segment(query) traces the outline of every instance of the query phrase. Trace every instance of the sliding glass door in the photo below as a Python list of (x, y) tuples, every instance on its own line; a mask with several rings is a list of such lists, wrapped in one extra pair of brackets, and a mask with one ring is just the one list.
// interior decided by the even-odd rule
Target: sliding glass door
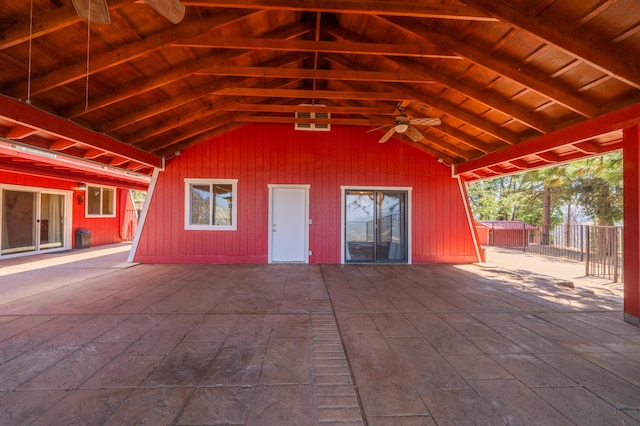
[(407, 262), (407, 191), (379, 190), (345, 190), (345, 262)]
[(2, 189), (2, 219), (0, 255), (6, 255), (62, 248), (65, 246), (65, 195), (47, 192), (40, 192), (36, 190)]

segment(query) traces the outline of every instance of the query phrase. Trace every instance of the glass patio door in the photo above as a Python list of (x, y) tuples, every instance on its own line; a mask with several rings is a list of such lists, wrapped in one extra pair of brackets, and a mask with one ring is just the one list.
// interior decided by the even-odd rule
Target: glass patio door
[(345, 261), (350, 262), (407, 262), (407, 216), (406, 211), (407, 193), (403, 191), (347, 190), (345, 194)]
[(2, 221), (0, 255), (5, 255), (38, 251), (64, 247), (65, 228), (64, 223), (65, 195), (33, 191), (2, 189)]
[(39, 219), (40, 226), (38, 227), (40, 231), (39, 238), (39, 249), (42, 250), (64, 247), (64, 195), (58, 194), (40, 193), (40, 215)]

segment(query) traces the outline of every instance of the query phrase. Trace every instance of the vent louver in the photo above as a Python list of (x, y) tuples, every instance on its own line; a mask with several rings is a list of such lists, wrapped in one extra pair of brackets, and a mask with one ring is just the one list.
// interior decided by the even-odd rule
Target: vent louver
[[(295, 123), (295, 129), (298, 130), (323, 131), (330, 131), (331, 124), (327, 123)], [(330, 119), (330, 113), (320, 112), (296, 112), (296, 118), (313, 119), (315, 118), (320, 119)], [(304, 104), (300, 106), (313, 106), (308, 104)], [(325, 106), (323, 105), (313, 105), (314, 106)]]

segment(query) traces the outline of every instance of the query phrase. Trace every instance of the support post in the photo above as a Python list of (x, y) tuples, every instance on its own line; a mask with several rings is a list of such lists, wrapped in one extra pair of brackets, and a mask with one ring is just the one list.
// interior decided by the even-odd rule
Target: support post
[(623, 237), (624, 249), (624, 321), (640, 326), (640, 146), (640, 127), (637, 125), (623, 130), (623, 171), (624, 193), (624, 233)]
[(585, 235), (586, 233), (585, 240), (585, 276), (589, 276), (590, 274), (590, 262), (591, 258), (590, 235), (590, 226), (586, 224), (585, 229)]

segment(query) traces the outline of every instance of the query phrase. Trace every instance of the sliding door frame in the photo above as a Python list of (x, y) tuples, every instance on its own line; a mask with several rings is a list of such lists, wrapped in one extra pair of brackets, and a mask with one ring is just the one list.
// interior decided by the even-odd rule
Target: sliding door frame
[(340, 187), (341, 199), (341, 217), (340, 221), (341, 227), (340, 249), (341, 257), (340, 264), (346, 264), (345, 254), (346, 234), (345, 236), (346, 224), (346, 192), (350, 190), (360, 191), (383, 192), (406, 192), (407, 196), (406, 205), (406, 222), (407, 264), (412, 264), (412, 187), (373, 186), (351, 186), (343, 185)]
[[(72, 248), (72, 222), (73, 208), (72, 204), (73, 198), (73, 192), (48, 188), (4, 184), (0, 184), (0, 238), (2, 238), (2, 233), (4, 226), (3, 199), (2, 195), (5, 190), (30, 193), (36, 193), (36, 202), (34, 208), (34, 217), (37, 221), (34, 225), (35, 250), (23, 251), (14, 253), (0, 254), (0, 258), (7, 258), (25, 256), (49, 252), (68, 250)], [(42, 248), (40, 238), (41, 226), (41, 210), (42, 194), (63, 195), (64, 213), (62, 231), (63, 242), (62, 246), (54, 248)]]

